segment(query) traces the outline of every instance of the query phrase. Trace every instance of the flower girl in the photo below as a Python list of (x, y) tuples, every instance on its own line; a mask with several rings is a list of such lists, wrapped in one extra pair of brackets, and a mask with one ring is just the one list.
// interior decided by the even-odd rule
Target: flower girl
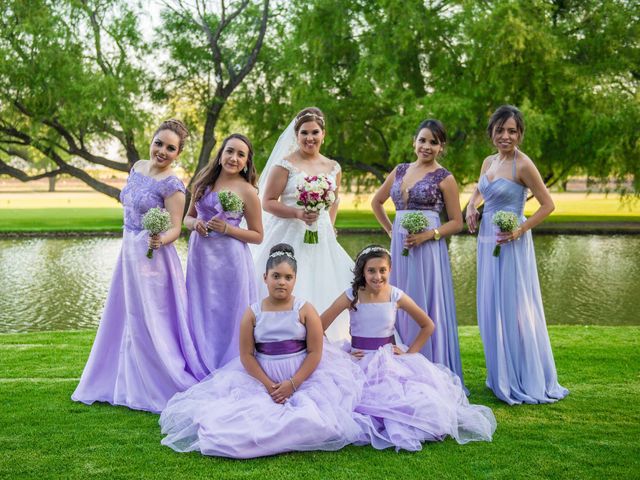
[[(352, 287), (342, 294), (322, 316), (323, 327), (327, 328), (341, 312), (348, 309), (350, 314), (351, 350), (352, 357), (366, 377), (362, 398), (354, 411), (367, 417), (367, 422), (355, 415), (373, 447), (380, 449), (391, 447), (413, 451), (420, 450), (422, 441), (438, 441), (450, 436), (460, 443), (478, 440), (490, 441), (496, 426), (494, 415), (488, 407), (469, 404), (459, 377), (445, 366), (432, 363), (418, 352), (435, 329), (432, 320), (410, 297), (388, 283), (391, 266), (391, 256), (385, 248), (373, 245), (362, 250), (356, 260)], [(420, 331), (408, 349), (402, 345), (394, 345), (394, 329), (397, 309), (402, 309), (419, 324)]]
[(321, 320), (312, 305), (292, 296), (296, 278), (297, 265), (293, 248), (286, 244), (278, 244), (271, 248), (264, 276), (269, 295), (246, 310), (240, 328), (240, 356), (185, 392), (174, 395), (161, 415), (160, 424), (165, 437), (161, 442), (179, 452), (199, 451), (203, 454), (236, 458), (250, 458), (292, 451), (321, 450), (337, 450), (350, 443), (362, 443), (364, 436), (352, 413), (358, 402), (364, 380), (363, 375), (344, 353), (336, 350), (323, 354), (323, 337)]

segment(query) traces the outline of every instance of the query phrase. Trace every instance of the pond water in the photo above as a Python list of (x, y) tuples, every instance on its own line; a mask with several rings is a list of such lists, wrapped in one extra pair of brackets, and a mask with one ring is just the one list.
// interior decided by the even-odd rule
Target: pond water
[[(81, 329), (94, 329), (98, 324), (121, 243), (120, 238), (56, 238), (0, 239), (0, 333)], [(535, 236), (535, 245), (546, 317), (548, 324), (640, 325), (640, 302), (637, 297), (640, 284), (640, 236), (558, 236)], [(475, 289), (476, 279), (475, 238), (463, 235), (452, 238), (449, 245), (454, 282), (459, 325), (476, 325)], [(379, 243), (388, 246), (388, 238), (382, 235), (340, 235), (339, 240), (351, 256), (368, 243)], [(187, 239), (180, 239), (176, 245), (185, 266)]]

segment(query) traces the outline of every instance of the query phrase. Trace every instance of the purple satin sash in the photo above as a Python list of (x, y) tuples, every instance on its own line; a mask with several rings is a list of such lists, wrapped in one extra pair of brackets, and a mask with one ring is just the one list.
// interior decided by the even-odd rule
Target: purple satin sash
[(297, 353), (306, 349), (306, 341), (302, 340), (285, 340), (281, 341), (260, 343), (255, 343), (255, 348), (257, 352), (268, 355), (277, 355)]
[(352, 348), (367, 350), (375, 350), (382, 346), (390, 343), (394, 343), (394, 336), (392, 336), (380, 338), (381, 337), (366, 337), (352, 336), (351, 342)]

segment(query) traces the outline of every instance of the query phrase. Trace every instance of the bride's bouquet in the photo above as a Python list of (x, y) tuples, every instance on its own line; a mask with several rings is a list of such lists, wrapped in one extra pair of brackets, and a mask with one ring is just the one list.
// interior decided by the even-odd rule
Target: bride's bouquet
[[(414, 234), (419, 233), (427, 229), (429, 225), (429, 221), (422, 212), (412, 212), (407, 214), (402, 218), (401, 222), (401, 226), (410, 234)], [(405, 247), (402, 251), (402, 256), (409, 256), (409, 249)]]
[(224, 213), (227, 218), (239, 218), (242, 216), (244, 209), (244, 204), (241, 198), (235, 193), (231, 191), (225, 190), (218, 193), (218, 198), (223, 209)]
[[(148, 210), (142, 217), (142, 225), (144, 229), (148, 231), (150, 236), (158, 235), (158, 234), (166, 232), (172, 226), (170, 214), (165, 208), (153, 207)], [(150, 259), (153, 257), (153, 249), (149, 248), (146, 256)]]
[[(492, 222), (498, 227), (501, 232), (511, 232), (516, 230), (519, 226), (518, 219), (517, 215), (515, 213), (501, 210), (495, 213), (492, 218)], [(500, 255), (501, 245), (497, 243), (493, 251), (493, 256), (497, 257)]]
[[(329, 208), (335, 201), (335, 191), (336, 187), (332, 180), (324, 173), (319, 175), (307, 176), (297, 185), (298, 195), (297, 205), (302, 206), (306, 212), (318, 212)], [(310, 225), (308, 225), (304, 237), (304, 243), (317, 244), (318, 240), (317, 221)]]

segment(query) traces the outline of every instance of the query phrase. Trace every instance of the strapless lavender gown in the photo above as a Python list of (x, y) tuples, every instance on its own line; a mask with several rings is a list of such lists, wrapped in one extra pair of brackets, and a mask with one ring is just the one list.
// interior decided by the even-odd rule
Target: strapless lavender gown
[(198, 358), (187, 324), (187, 311), (186, 292), (183, 271), (174, 245), (170, 244), (155, 250), (151, 260), (146, 257), (148, 246), (148, 233), (142, 229), (141, 218), (149, 208), (164, 206), (164, 199), (177, 191), (184, 191), (184, 185), (177, 177), (172, 176), (159, 181), (132, 171), (120, 197), (124, 207), (124, 228), (121, 253), (118, 258), (102, 317), (90, 355), (72, 399), (89, 404), (97, 401), (159, 413), (174, 394), (187, 389), (206, 374)]
[[(397, 355), (393, 353), (392, 344), (398, 301), (404, 293), (393, 286), (390, 301), (379, 303), (356, 303), (357, 311), (350, 310), (350, 330), (352, 337), (352, 349), (365, 352), (364, 358), (353, 361), (363, 369), (366, 378), (362, 398), (354, 412), (366, 417), (368, 421), (363, 422), (361, 417), (356, 417), (373, 448), (381, 449), (392, 447), (413, 451), (420, 450), (424, 441), (438, 441), (450, 436), (460, 443), (472, 441), (490, 441), (496, 427), (495, 417), (488, 407), (469, 403), (459, 377), (445, 366), (432, 363), (420, 353)], [(353, 299), (350, 289), (345, 292), (348, 298)]]
[(527, 193), (526, 187), (516, 182), (516, 159), (514, 159), (512, 178), (497, 178), (490, 182), (485, 174), (481, 178), (478, 187), (484, 199), (484, 210), (478, 236), (477, 269), (477, 304), (478, 322), (483, 343), (487, 369), (487, 385), (498, 398), (509, 404), (554, 402), (565, 397), (570, 392), (558, 384), (555, 364), (547, 331), (537, 271), (535, 255), (531, 232), (527, 232), (516, 241), (503, 244), (499, 257), (492, 256), (496, 242), (497, 227), (492, 223), (493, 213), (503, 210), (518, 214), (521, 223), (526, 220), (523, 214)]
[[(455, 372), (464, 384), (458, 338), (456, 309), (449, 256), (445, 239), (437, 241), (428, 241), (411, 249), (408, 256), (401, 255), (407, 233), (401, 225), (402, 218), (408, 213), (420, 211), (429, 219), (429, 229), (437, 228), (440, 224), (439, 214), (445, 206), (443, 196), (438, 184), (452, 173), (443, 168), (428, 173), (409, 190), (406, 206), (401, 191), (402, 180), (410, 164), (401, 164), (397, 167), (395, 180), (392, 186), (391, 195), (396, 211), (392, 232), (391, 250), (393, 266), (389, 282), (402, 290), (430, 315), (436, 326), (435, 332), (421, 350), (422, 354), (434, 363), (442, 364)], [(410, 345), (417, 335), (419, 328), (415, 321), (403, 311), (398, 311), (397, 330), (404, 344)]]
[[(189, 323), (197, 350), (208, 374), (239, 355), (239, 326), (243, 313), (249, 305), (257, 301), (256, 277), (252, 257), (247, 244), (232, 237), (211, 231), (206, 238), (193, 231), (190, 237), (187, 265), (187, 277), (186, 281), (189, 306)], [(209, 190), (196, 203), (197, 218), (206, 222), (216, 215), (224, 216), (217, 192)], [(238, 218), (224, 217), (225, 221), (236, 226), (240, 224), (242, 216)]]
[[(320, 364), (283, 405), (275, 403), (260, 382), (246, 372), (238, 357), (213, 373), (205, 380), (171, 399), (160, 418), (162, 433), (166, 435), (161, 443), (179, 452), (198, 451), (202, 454), (235, 458), (251, 458), (293, 451), (324, 450), (337, 450), (350, 443), (363, 442), (363, 434), (352, 413), (360, 398), (364, 378), (358, 367), (353, 364), (347, 354), (327, 344)], [(300, 367), (306, 356), (306, 330), (299, 320), (299, 310), (306, 302), (296, 299), (293, 310), (281, 312), (263, 312), (258, 304), (252, 305), (256, 320), (254, 335), (257, 350), (256, 357), (264, 372), (275, 382), (287, 381)]]

